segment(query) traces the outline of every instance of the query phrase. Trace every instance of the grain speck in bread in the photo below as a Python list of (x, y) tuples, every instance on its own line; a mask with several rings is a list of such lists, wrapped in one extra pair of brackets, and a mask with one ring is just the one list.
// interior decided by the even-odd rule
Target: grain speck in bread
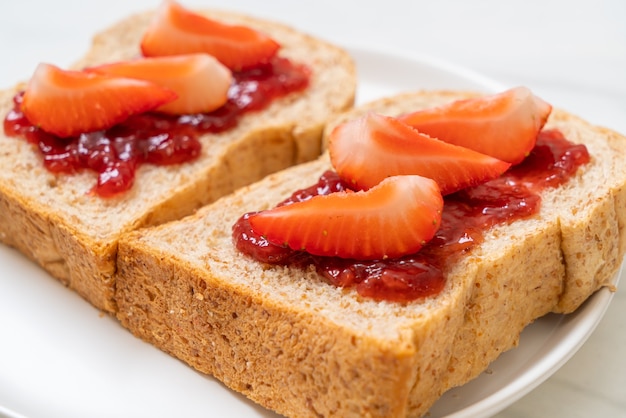
[[(313, 38), (285, 25), (222, 11), (200, 11), (219, 21), (243, 24), (265, 32), (281, 44), (279, 54), (309, 67), (312, 71), (310, 86), (306, 90), (275, 100), (266, 110), (245, 115), (236, 128), (220, 134), (207, 134), (202, 137), (202, 154), (195, 162), (175, 166), (161, 167), (145, 165), (138, 169), (134, 189), (114, 199), (102, 199), (89, 193), (95, 182), (95, 174), (84, 172), (73, 175), (54, 175), (44, 169), (40, 156), (25, 140), (0, 136), (0, 238), (4, 243), (17, 248), (98, 308), (112, 313), (116, 309), (113, 297), (117, 241), (121, 234), (137, 228), (179, 218), (239, 187), (259, 179), (265, 175), (291, 165), (316, 158), (320, 154), (322, 130), (328, 118), (352, 105), (356, 88), (355, 65), (347, 52), (325, 41)], [(78, 68), (137, 57), (142, 34), (153, 17), (153, 11), (130, 16), (96, 36), (91, 49), (74, 67)], [(12, 106), (12, 98), (22, 86), (0, 92), (0, 115), (3, 119)]]
[[(293, 417), (346, 416), (421, 417), (446, 390), (477, 376), (502, 352), (516, 346), (522, 328), (548, 312), (572, 312), (598, 288), (610, 285), (624, 255), (624, 218), (626, 211), (626, 171), (621, 160), (626, 150), (626, 138), (605, 129), (595, 127), (563, 111), (555, 110), (546, 126), (560, 129), (569, 140), (587, 145), (592, 159), (564, 186), (542, 192), (542, 209), (533, 217), (489, 230), (484, 242), (467, 255), (451, 260), (445, 268), (446, 286), (440, 295), (404, 305), (360, 299), (355, 291), (328, 286), (313, 270), (264, 265), (238, 253), (232, 243), (231, 226), (243, 212), (270, 208), (297, 189), (311, 185), (330, 165), (327, 154), (315, 161), (287, 169), (217, 201), (182, 220), (130, 233), (120, 242), (117, 288), (118, 318), (131, 332), (205, 373), (212, 374), (229, 386), (268, 408)], [(374, 102), (347, 114), (344, 119), (371, 109), (394, 115), (468, 96), (461, 92), (417, 92)]]

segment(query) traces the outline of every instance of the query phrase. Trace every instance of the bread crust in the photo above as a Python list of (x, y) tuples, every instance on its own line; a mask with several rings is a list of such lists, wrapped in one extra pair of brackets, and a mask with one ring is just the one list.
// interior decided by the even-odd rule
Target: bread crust
[[(281, 44), (280, 55), (305, 64), (312, 70), (310, 85), (305, 91), (277, 99), (265, 110), (245, 115), (236, 128), (220, 134), (209, 134), (201, 136), (202, 152), (197, 161), (179, 166), (159, 167), (144, 165), (138, 170), (134, 188), (119, 197), (105, 200), (89, 193), (95, 182), (95, 175), (85, 172), (69, 175), (54, 175), (44, 169), (39, 155), (23, 140), (0, 135), (0, 163), (3, 168), (0, 178), (0, 241), (18, 249), (98, 308), (111, 313), (116, 311), (114, 296), (117, 242), (122, 234), (140, 227), (154, 225), (188, 215), (198, 208), (270, 173), (320, 156), (323, 127), (330, 117), (352, 106), (356, 89), (356, 75), (353, 61), (346, 51), (323, 40), (314, 38), (287, 26), (229, 12), (206, 10), (201, 12), (219, 20), (247, 25), (266, 32)], [(128, 59), (138, 56), (141, 36), (154, 15), (152, 11), (129, 17), (94, 37), (92, 48), (73, 68), (81, 68), (102, 63)], [(0, 115), (3, 119), (12, 106), (12, 98), (23, 85), (0, 92)]]
[[(563, 111), (555, 110), (547, 125), (559, 129), (573, 142), (586, 143), (592, 158), (566, 185), (542, 192), (542, 206), (538, 215), (487, 231), (486, 241), (467, 254), (451, 260), (446, 267), (447, 284), (441, 295), (405, 304), (364, 300), (352, 289), (339, 289), (328, 284), (313, 271), (261, 264), (237, 252), (232, 243), (231, 226), (243, 212), (271, 207), (297, 189), (312, 184), (330, 165), (328, 156), (273, 174), (220, 200), (179, 221), (131, 233), (121, 240), (117, 283), (118, 319), (134, 334), (203, 372), (214, 375), (228, 386), (280, 414), (297, 417), (343, 416), (421, 417), (444, 392), (477, 376), (500, 354), (516, 345), (523, 327), (549, 312), (572, 312), (600, 287), (610, 286), (624, 256), (624, 229), (626, 172), (621, 167), (626, 138), (602, 128), (595, 127)], [(438, 92), (417, 92), (377, 101), (351, 111), (327, 127), (371, 109), (392, 115), (465, 97), (470, 93)]]

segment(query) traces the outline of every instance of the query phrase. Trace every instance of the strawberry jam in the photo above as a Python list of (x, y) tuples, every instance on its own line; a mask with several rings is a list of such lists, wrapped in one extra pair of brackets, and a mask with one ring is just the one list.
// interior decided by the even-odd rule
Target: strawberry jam
[[(531, 216), (539, 211), (541, 203), (540, 192), (545, 189), (558, 186), (568, 180), (580, 166), (587, 163), (590, 158), (585, 145), (570, 144), (558, 130), (544, 130), (539, 135), (533, 151), (523, 162), (511, 168), (499, 178), (478, 186), (446, 196), (440, 229), (432, 240), (417, 253), (394, 259), (365, 261), (315, 256), (270, 243), (253, 231), (248, 220), (250, 214), (244, 214), (233, 227), (233, 239), (238, 250), (262, 262), (277, 264), (303, 266), (313, 264), (320, 275), (333, 285), (344, 287), (354, 287), (361, 296), (378, 300), (405, 302), (438, 294), (445, 286), (444, 263), (452, 258), (464, 254), (482, 242), (484, 232), (493, 226), (505, 224)], [(297, 192), (279, 205), (289, 204), (320, 195), (342, 191), (348, 189), (335, 172), (329, 171), (321, 176), (317, 184)]]
[(4, 119), (4, 129), (7, 136), (21, 137), (38, 146), (43, 156), (44, 165), (49, 171), (57, 173), (70, 173), (89, 168), (99, 174), (97, 184), (94, 189), (95, 193), (104, 197), (114, 196), (131, 188), (133, 184), (136, 170), (140, 164), (147, 163), (162, 165), (178, 164), (191, 161), (199, 156), (201, 149), (200, 136), (206, 133), (218, 133), (234, 127), (245, 113), (264, 109), (275, 99), (306, 88), (309, 81), (309, 70), (304, 66), (293, 63), (284, 58), (276, 57), (270, 63), (233, 74), (234, 81), (230, 89), (227, 103), (219, 109), (210, 113), (174, 116), (157, 113), (147, 113), (130, 117), (124, 122), (106, 130), (86, 133), (72, 138), (60, 138), (47, 133), (30, 123), (20, 110), (23, 93), (18, 93), (14, 98), (14, 106)]

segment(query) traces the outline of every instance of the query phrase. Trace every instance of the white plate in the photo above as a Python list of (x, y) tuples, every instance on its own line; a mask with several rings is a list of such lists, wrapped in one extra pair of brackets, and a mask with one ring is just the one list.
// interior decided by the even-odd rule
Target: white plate
[[(135, 417), (140, 416), (161, 417), (182, 416), (190, 418), (211, 416), (272, 417), (277, 416), (226, 388), (214, 379), (200, 374), (176, 359), (135, 338), (110, 317), (103, 315), (15, 251), (0, 245), (0, 403), (0, 413), (10, 417)], [(603, 290), (594, 295), (579, 311), (566, 317), (553, 315), (538, 320), (524, 331), (519, 347), (503, 355), (478, 379), (448, 393), (434, 407), (430, 416), (479, 417), (495, 414), (538, 385), (570, 358), (588, 337), (601, 319), (611, 299), (610, 292)], [(501, 90), (502, 86), (473, 73), (426, 57), (406, 58), (397, 53), (377, 53), (364, 48), (350, 48), (359, 66), (360, 84), (357, 101), (362, 102), (393, 93), (425, 88), (464, 89), (490, 91)]]

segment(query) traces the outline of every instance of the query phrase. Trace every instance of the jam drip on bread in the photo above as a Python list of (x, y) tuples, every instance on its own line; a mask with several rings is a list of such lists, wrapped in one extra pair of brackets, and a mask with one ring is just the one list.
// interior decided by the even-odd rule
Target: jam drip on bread
[[(585, 146), (571, 143), (557, 130), (542, 130), (539, 134), (534, 147), (528, 156), (519, 164), (513, 166), (501, 176), (475, 187), (470, 187), (444, 197), (444, 205), (440, 227), (431, 240), (418, 252), (391, 259), (363, 260), (318, 256), (269, 242), (251, 228), (249, 220), (253, 213), (244, 214), (233, 227), (233, 239), (237, 249), (261, 262), (304, 267), (313, 264), (320, 275), (331, 284), (342, 287), (354, 287), (361, 296), (378, 300), (406, 302), (438, 294), (445, 285), (445, 261), (453, 257), (462, 255), (481, 243), (485, 232), (490, 228), (533, 216), (539, 211), (541, 203), (541, 192), (547, 188), (557, 187), (570, 179), (580, 167), (588, 162), (590, 157)], [(308, 188), (296, 192), (279, 206), (312, 198), (314, 195), (343, 192), (351, 189), (333, 170), (322, 175), (317, 183)]]
[(132, 187), (136, 170), (141, 163), (164, 165), (178, 164), (194, 160), (201, 152), (200, 136), (207, 133), (218, 133), (233, 128), (244, 114), (266, 108), (273, 100), (291, 93), (301, 91), (308, 86), (310, 73), (306, 66), (294, 63), (285, 58), (274, 57), (271, 61), (253, 68), (234, 73), (226, 104), (214, 111), (205, 113), (174, 115), (158, 112), (147, 112), (135, 115), (107, 129), (90, 132), (67, 138), (62, 138), (47, 132), (31, 123), (21, 110), (23, 91), (14, 97), (14, 108), (5, 116), (4, 127), (6, 135), (23, 138), (37, 146), (43, 155), (44, 166), (53, 173), (70, 173), (89, 168), (98, 173), (98, 182), (93, 192), (103, 197), (116, 196)]

